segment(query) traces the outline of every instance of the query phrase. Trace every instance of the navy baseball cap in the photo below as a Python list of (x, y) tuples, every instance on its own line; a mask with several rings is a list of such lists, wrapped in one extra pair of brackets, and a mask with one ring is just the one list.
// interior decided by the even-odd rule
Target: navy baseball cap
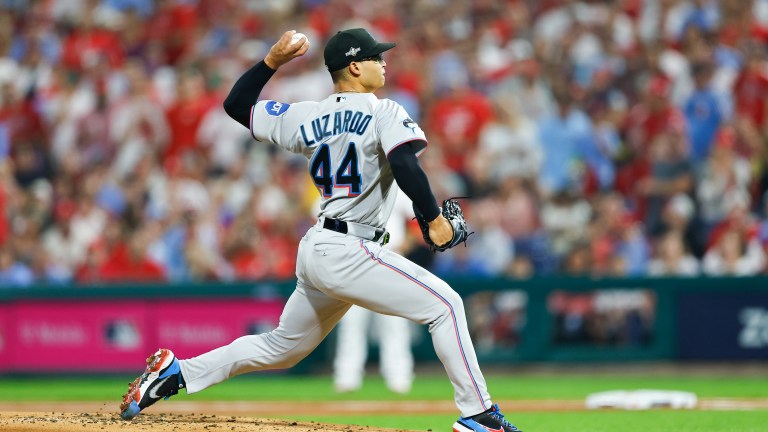
[(369, 32), (362, 28), (357, 28), (340, 31), (330, 38), (325, 47), (324, 52), (324, 58), (326, 66), (330, 72), (344, 68), (352, 62), (375, 56), (395, 47), (396, 43), (383, 43), (377, 42)]

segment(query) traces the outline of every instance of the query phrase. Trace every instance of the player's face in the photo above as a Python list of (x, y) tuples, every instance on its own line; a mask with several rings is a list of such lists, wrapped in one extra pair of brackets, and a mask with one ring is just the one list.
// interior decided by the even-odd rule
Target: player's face
[(371, 91), (375, 91), (384, 86), (385, 80), (385, 73), (386, 63), (381, 54), (358, 61), (361, 72), (360, 80), (365, 87)]

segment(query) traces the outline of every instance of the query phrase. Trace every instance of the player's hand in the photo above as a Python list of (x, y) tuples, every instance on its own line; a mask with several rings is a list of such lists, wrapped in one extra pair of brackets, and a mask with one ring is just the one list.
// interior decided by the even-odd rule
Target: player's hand
[(294, 30), (288, 30), (281, 37), (271, 48), (264, 61), (271, 68), (275, 70), (284, 64), (295, 58), (303, 55), (308, 51), (310, 44), (308, 39), (304, 38), (299, 42), (291, 45), (291, 40), (296, 31)]
[(429, 227), (429, 236), (436, 246), (440, 246), (444, 245), (451, 241), (454, 235), (453, 228), (448, 220), (441, 214), (432, 221), (428, 223)]

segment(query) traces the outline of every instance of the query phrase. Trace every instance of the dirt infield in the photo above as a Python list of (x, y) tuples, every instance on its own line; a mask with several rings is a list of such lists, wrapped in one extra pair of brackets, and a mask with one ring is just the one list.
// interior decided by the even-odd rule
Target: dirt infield
[(338, 432), (392, 432), (397, 430), (391, 429), (379, 429), (360, 426), (334, 425), (311, 422), (296, 422), (284, 420), (193, 414), (153, 414), (143, 415), (130, 422), (122, 421), (117, 414), (62, 413), (58, 412), (42, 413), (0, 412), (0, 431), (29, 432), (55, 431), (62, 432), (88, 432), (92, 431), (109, 432), (143, 431), (166, 432), (242, 432), (259, 431), (282, 432), (315, 432), (319, 431)]
[[(254, 431), (287, 432), (394, 432), (399, 430), (345, 425), (336, 425), (313, 422), (300, 422), (262, 418), (270, 416), (289, 416), (298, 412), (303, 416), (343, 414), (365, 415), (370, 414), (410, 414), (426, 412), (451, 414), (455, 413), (455, 406), (452, 401), (346, 401), (302, 403), (300, 408), (293, 402), (255, 402), (249, 401), (205, 402), (168, 401), (157, 407), (156, 412), (141, 415), (131, 422), (122, 421), (117, 414), (117, 404), (112, 402), (0, 402), (0, 431), (29, 432), (49, 431), (66, 432), (117, 432), (140, 431), (177, 432), (247, 432)], [(500, 401), (507, 412), (561, 412), (587, 410), (583, 401), (575, 400)], [(701, 399), (697, 408), (701, 410), (768, 410), (768, 399)]]

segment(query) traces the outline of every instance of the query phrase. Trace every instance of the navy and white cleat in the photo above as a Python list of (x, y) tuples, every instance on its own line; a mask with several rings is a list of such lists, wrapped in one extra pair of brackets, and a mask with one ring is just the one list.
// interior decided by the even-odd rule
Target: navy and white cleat
[(523, 432), (512, 424), (505, 420), (504, 416), (500, 411), (498, 405), (494, 404), (490, 409), (482, 413), (470, 417), (460, 418), (453, 424), (453, 432)]
[(160, 349), (147, 359), (147, 365), (144, 373), (129, 384), (129, 388), (123, 399), (120, 408), (120, 415), (125, 420), (131, 420), (143, 410), (161, 399), (166, 399), (178, 393), (179, 389), (185, 387), (178, 360), (169, 349)]

